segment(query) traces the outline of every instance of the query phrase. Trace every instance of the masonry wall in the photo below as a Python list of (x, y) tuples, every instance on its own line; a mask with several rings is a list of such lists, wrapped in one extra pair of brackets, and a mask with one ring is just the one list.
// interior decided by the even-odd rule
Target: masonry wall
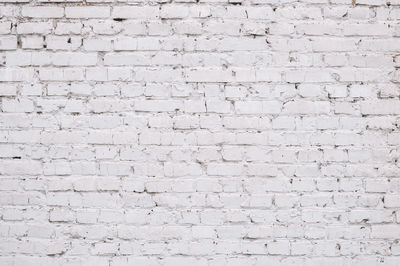
[(142, 266), (301, 265), (400, 265), (400, 70), (400, 0), (197, 0), (124, 1), (100, 0), (0, 0), (0, 265)]

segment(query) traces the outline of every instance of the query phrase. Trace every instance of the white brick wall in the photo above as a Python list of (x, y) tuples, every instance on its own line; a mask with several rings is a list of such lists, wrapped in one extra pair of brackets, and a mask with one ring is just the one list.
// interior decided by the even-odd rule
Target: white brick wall
[(52, 265), (69, 266), (174, 266), (349, 265), (400, 265), (400, 0), (42, 0), (0, 0), (0, 266)]

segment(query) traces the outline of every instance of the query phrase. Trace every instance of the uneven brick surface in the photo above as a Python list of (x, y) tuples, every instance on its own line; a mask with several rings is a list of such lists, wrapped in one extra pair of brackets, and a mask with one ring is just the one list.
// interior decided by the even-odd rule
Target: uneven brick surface
[(400, 265), (400, 0), (130, 0), (0, 0), (0, 266), (50, 265), (75, 266), (164, 266), (359, 265)]

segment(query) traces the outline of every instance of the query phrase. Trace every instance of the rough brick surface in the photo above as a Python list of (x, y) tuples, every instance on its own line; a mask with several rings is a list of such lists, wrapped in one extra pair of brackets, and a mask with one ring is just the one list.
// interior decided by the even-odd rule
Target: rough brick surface
[(120, 266), (124, 265), (147, 266), (299, 265), (308, 266), (333, 265), (400, 265), (400, 0), (30, 0), (0, 0), (0, 266), (40, 265), (47, 266)]

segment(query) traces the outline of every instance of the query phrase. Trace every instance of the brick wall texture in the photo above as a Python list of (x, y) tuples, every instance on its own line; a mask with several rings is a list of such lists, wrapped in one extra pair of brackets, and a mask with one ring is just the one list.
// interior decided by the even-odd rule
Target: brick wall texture
[(0, 266), (187, 266), (262, 266), (289, 265), (312, 266), (328, 265), (365, 266), (400, 266), (400, 0), (52, 0), (0, 0)]

